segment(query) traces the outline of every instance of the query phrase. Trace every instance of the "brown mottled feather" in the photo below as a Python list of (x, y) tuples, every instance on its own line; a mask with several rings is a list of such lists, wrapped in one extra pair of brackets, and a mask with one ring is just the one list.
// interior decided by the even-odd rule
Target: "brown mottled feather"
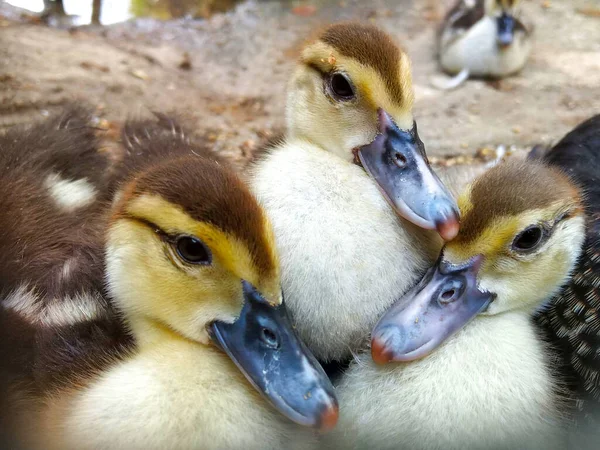
[(452, 8), (447, 13), (437, 30), (437, 35), (438, 45), (437, 50), (438, 54), (442, 49), (440, 40), (443, 34), (449, 31), (453, 32), (453, 38), (446, 46), (450, 45), (450, 43), (457, 39), (467, 30), (484, 17), (485, 13), (484, 0), (476, 0), (476, 4), (472, 8), (468, 8), (465, 4), (464, 0), (458, 0)]
[(35, 347), (36, 329), (18, 315), (0, 308), (0, 449), (19, 449), (18, 444), (15, 440), (12, 430), (15, 412), (11, 401), (15, 394), (15, 385), (19, 385), (24, 390), (33, 395), (39, 394), (32, 375), (36, 352)]
[(354, 59), (363, 64), (376, 70), (384, 81), (392, 98), (402, 98), (402, 87), (399, 80), (399, 75), (401, 56), (401, 50), (389, 35), (374, 26), (357, 23), (342, 23), (333, 25), (326, 29), (320, 37), (320, 40), (334, 48), (344, 56)]
[(67, 387), (73, 382), (87, 381), (82, 379), (84, 373), (86, 379), (92, 378), (94, 374), (98, 374), (116, 361), (126, 356), (134, 347), (133, 339), (119, 320), (109, 320), (107, 316), (96, 319), (88, 320), (66, 326), (43, 327), (38, 330), (36, 335), (37, 347), (34, 370), (37, 385), (42, 386), (46, 389), (58, 389)]
[(119, 168), (120, 173), (118, 176), (121, 181), (133, 173), (139, 172), (153, 165), (178, 156), (200, 156), (226, 164), (226, 160), (201, 143), (197, 142), (194, 135), (182, 125), (183, 121), (179, 117), (166, 115), (161, 113), (154, 113), (155, 119), (128, 121), (123, 128), (121, 136), (121, 141), (126, 153)]
[[(471, 187), (470, 198), (471, 208), (467, 210), (461, 219), (461, 228), (456, 242), (469, 242), (475, 239), (497, 218), (517, 215), (527, 210), (544, 208), (560, 200), (573, 197), (577, 198), (578, 194), (567, 177), (559, 170), (550, 170), (541, 164), (511, 160), (498, 165), (491, 169), (473, 183)], [(536, 183), (531, 183), (531, 179), (535, 179)], [(497, 195), (500, 191), (504, 195)], [(552, 189), (547, 188), (552, 185)]]

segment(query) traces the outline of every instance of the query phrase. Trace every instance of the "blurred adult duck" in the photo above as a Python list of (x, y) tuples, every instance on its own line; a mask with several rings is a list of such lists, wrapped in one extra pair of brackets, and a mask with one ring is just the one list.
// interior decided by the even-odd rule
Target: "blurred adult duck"
[(517, 15), (518, 0), (459, 0), (446, 16), (438, 33), (438, 56), (440, 65), (444, 71), (456, 77), (449, 83), (449, 87), (453, 87), (470, 77), (479, 77), (502, 78), (517, 73), (526, 65), (531, 49), (531, 29), (527, 27)]

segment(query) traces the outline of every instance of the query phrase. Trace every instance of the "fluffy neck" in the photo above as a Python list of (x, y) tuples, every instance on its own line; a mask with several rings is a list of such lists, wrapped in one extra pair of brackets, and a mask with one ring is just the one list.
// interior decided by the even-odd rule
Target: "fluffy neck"
[[(281, 415), (265, 402), (224, 353), (208, 346), (187, 344), (181, 340), (172, 339), (168, 337), (153, 346), (140, 349), (119, 364), (106, 371), (93, 383), (84, 390), (76, 391), (71, 395), (55, 396), (49, 400), (45, 415), (53, 425), (47, 429), (39, 449), (174, 449), (225, 449), (274, 450), (288, 447), (305, 450), (313, 448), (311, 432), (296, 425)], [(54, 440), (55, 445), (48, 445), (49, 440)]]
[(161, 322), (145, 317), (139, 317), (135, 316), (126, 318), (126, 322), (134, 337), (137, 347), (141, 350), (152, 348), (159, 344), (166, 342), (186, 342), (193, 345), (202, 345), (203, 343), (195, 342), (183, 336), (172, 329), (167, 325)]
[(440, 253), (441, 243), (437, 233), (425, 231), (399, 218), (380, 192), (375, 182), (360, 168), (301, 140), (288, 140), (255, 167), (251, 182), (254, 193), (267, 212), (273, 225), (282, 269), (282, 283), (287, 305), (301, 337), (318, 358), (328, 361), (344, 359), (360, 349), (368, 338), (370, 329), (385, 310), (414, 284)]
[[(340, 159), (340, 163), (352, 164), (354, 157), (351, 148), (346, 148), (345, 144), (340, 143), (340, 140), (336, 138), (335, 134), (332, 129), (316, 130), (311, 129), (313, 124), (306, 123), (309, 121), (314, 121), (314, 117), (301, 114), (296, 112), (298, 106), (290, 107), (286, 107), (287, 115), (287, 121), (286, 142), (288, 146), (296, 146), (300, 147), (308, 145), (318, 149), (323, 152), (333, 155)], [(371, 138), (364, 141), (370, 143)], [(297, 101), (301, 104), (301, 99)]]
[(549, 371), (550, 356), (526, 313), (511, 312), (492, 317), (480, 317), (476, 319), (428, 357), (411, 363), (376, 366), (367, 354), (351, 367), (337, 388), (341, 408), (346, 412), (330, 437), (339, 447), (362, 448), (425, 450), (435, 448), (455, 449), (474, 448), (488, 448), (501, 449), (522, 448), (533, 449), (564, 448), (555, 433), (560, 431), (561, 407), (557, 400), (557, 386)]

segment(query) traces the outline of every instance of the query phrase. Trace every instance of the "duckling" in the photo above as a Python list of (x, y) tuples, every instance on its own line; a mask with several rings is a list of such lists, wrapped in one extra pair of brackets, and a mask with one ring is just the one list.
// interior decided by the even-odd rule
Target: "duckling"
[(565, 449), (570, 404), (567, 384), (554, 369), (558, 362), (556, 349), (547, 343), (532, 318), (538, 308), (558, 293), (576, 266), (586, 234), (586, 214), (582, 188), (557, 168), (537, 162), (510, 160), (491, 169), (476, 180), (458, 200), (461, 213), (461, 226), (457, 237), (446, 244), (437, 263), (414, 288), (382, 317), (372, 332), (371, 357), (363, 354), (350, 368), (338, 385), (338, 397), (344, 413), (333, 436), (324, 438), (342, 448), (414, 449)]
[(403, 293), (417, 281), (439, 252), (441, 241), (433, 229), (448, 240), (457, 233), (458, 215), (455, 201), (429, 165), (412, 113), (413, 93), (409, 58), (386, 33), (370, 25), (342, 23), (330, 26), (303, 49), (300, 60), (289, 85), (286, 111), (287, 129), (284, 139), (263, 153), (251, 167), (250, 182), (254, 192), (271, 219), (282, 266), (282, 285), (298, 334), (322, 362), (343, 362), (366, 343), (369, 331), (379, 316)]
[(483, 77), (502, 78), (519, 72), (527, 62), (531, 48), (531, 31), (514, 15), (519, 0), (459, 0), (446, 16), (438, 34), (438, 54), (440, 65), (445, 72), (454, 75), (461, 81), (469, 77)]
[[(39, 340), (39, 334), (48, 329), (67, 327), (82, 323), (80, 331), (97, 335), (88, 345), (100, 349), (112, 342), (128, 342), (128, 335), (118, 324), (118, 320), (98, 324), (91, 313), (101, 311), (105, 317), (116, 318), (115, 310), (95, 294), (103, 291), (102, 249), (92, 237), (101, 231), (98, 216), (102, 214), (110, 198), (111, 177), (110, 173), (111, 163), (101, 151), (89, 110), (72, 106), (59, 115), (28, 128), (14, 128), (0, 138), (0, 178), (0, 208), (3, 212), (0, 230), (0, 248), (3, 256), (0, 264), (0, 448), (15, 448), (10, 424), (16, 419), (12, 404), (25, 402), (22, 392), (37, 393), (37, 382), (45, 385), (54, 379), (54, 369), (69, 370), (66, 365), (42, 364), (45, 353), (41, 347), (35, 352), (37, 342), (50, 346), (51, 338)], [(44, 309), (32, 294), (35, 290), (47, 299)], [(41, 363), (45, 370), (32, 370)], [(103, 327), (103, 333), (94, 332), (98, 326)], [(15, 384), (24, 387), (17, 391)]]
[[(62, 449), (233, 448), (277, 449), (292, 446), (302, 448), (310, 444), (314, 434), (296, 424), (329, 430), (337, 420), (337, 404), (331, 384), (320, 366), (296, 336), (288, 319), (279, 281), (279, 264), (269, 220), (243, 183), (225, 162), (193, 144), (173, 121), (134, 122), (125, 127), (123, 141), (130, 155), (137, 155), (125, 164), (130, 172), (114, 202), (94, 217), (97, 226), (88, 232), (90, 260), (101, 268), (94, 287), (84, 285), (75, 296), (62, 296), (59, 290), (49, 291), (44, 283), (25, 278), (19, 287), (3, 293), (0, 318), (10, 328), (1, 330), (6, 336), (19, 327), (27, 330), (24, 360), (33, 361), (22, 378), (10, 378), (10, 412), (18, 417), (13, 424), (26, 448)], [(48, 223), (44, 217), (31, 216), (27, 226), (42, 236)], [(29, 186), (23, 182), (25, 195), (15, 195), (32, 213), (37, 196), (27, 196)], [(28, 141), (16, 132), (6, 138), (17, 146)], [(8, 206), (7, 215), (17, 214), (7, 196), (1, 196)], [(51, 260), (52, 254), (39, 253), (37, 258)], [(3, 172), (3, 182), (13, 180)], [(21, 229), (12, 234), (18, 240)], [(2, 353), (8, 352), (2, 339)]]
[[(341, 405), (351, 404), (337, 430), (341, 435), (360, 422), (361, 442), (379, 434), (392, 443), (394, 438), (405, 440), (405, 427), (415, 431), (414, 439), (419, 441), (433, 431), (420, 424), (405, 425), (407, 410), (394, 407), (395, 399), (403, 407), (410, 404), (416, 395), (406, 397), (400, 384), (426, 398), (419, 400), (420, 416), (438, 421), (437, 432), (463, 443), (460, 437), (471, 424), (472, 445), (481, 448), (482, 433), (520, 448), (527, 448), (520, 439), (498, 435), (499, 430), (488, 422), (488, 430), (480, 423), (493, 413), (503, 428), (520, 428), (495, 411), (494, 407), (510, 405), (518, 398), (527, 402), (520, 407), (526, 412), (534, 404), (519, 391), (535, 384), (536, 402), (553, 395), (551, 414), (559, 427), (548, 435), (543, 432), (541, 441), (532, 448), (552, 448), (542, 440), (557, 438), (556, 448), (565, 446), (567, 428), (570, 448), (597, 449), (600, 414), (597, 376), (600, 366), (594, 357), (598, 339), (597, 293), (598, 211), (599, 194), (597, 169), (600, 146), (600, 118), (599, 114), (579, 125), (551, 149), (534, 148), (529, 162), (500, 166), (479, 179), (460, 201), (463, 220), (458, 238), (448, 244), (438, 265), (411, 293), (384, 317), (373, 332), (372, 358), (381, 363), (391, 361), (415, 361), (407, 364), (376, 369), (371, 361), (359, 360), (338, 388)], [(435, 368), (452, 375), (453, 386), (431, 377)], [(530, 417), (514, 416), (506, 408), (502, 413), (523, 421), (520, 426), (531, 427)], [(428, 444), (407, 446), (411, 448), (438, 448), (440, 438)], [(475, 340), (494, 343), (495, 348), (479, 348)], [(492, 395), (485, 395), (489, 381), (498, 390)], [(449, 395), (458, 400), (455, 406), (441, 401)], [(424, 357), (443, 343), (439, 350), (421, 361), (413, 360)], [(533, 314), (535, 325), (529, 320), (537, 302), (542, 304)], [(386, 417), (396, 418), (392, 423), (376, 422)], [(376, 424), (380, 427), (369, 430), (372, 436), (365, 434), (367, 428)], [(489, 336), (477, 333), (485, 326)], [(470, 421), (463, 411), (471, 407)], [(382, 398), (368, 396), (379, 391)], [(344, 438), (357, 438), (353, 431)], [(489, 350), (493, 360), (482, 354)], [(496, 361), (503, 354), (509, 359)], [(486, 409), (477, 407), (476, 400)]]

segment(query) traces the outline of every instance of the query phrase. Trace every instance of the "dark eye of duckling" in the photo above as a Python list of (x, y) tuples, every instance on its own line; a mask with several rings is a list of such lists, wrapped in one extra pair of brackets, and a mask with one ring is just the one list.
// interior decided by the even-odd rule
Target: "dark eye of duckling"
[(518, 235), (514, 240), (512, 246), (513, 250), (520, 252), (528, 252), (536, 249), (542, 242), (545, 235), (545, 231), (540, 225), (536, 225), (527, 228)]
[(178, 256), (184, 261), (191, 264), (210, 264), (212, 260), (212, 256), (207, 246), (201, 241), (195, 237), (185, 236), (181, 236), (176, 239), (175, 246)]
[(346, 75), (342, 73), (338, 72), (331, 74), (329, 81), (329, 87), (333, 95), (339, 100), (352, 100), (355, 96), (355, 92), (351, 82)]

